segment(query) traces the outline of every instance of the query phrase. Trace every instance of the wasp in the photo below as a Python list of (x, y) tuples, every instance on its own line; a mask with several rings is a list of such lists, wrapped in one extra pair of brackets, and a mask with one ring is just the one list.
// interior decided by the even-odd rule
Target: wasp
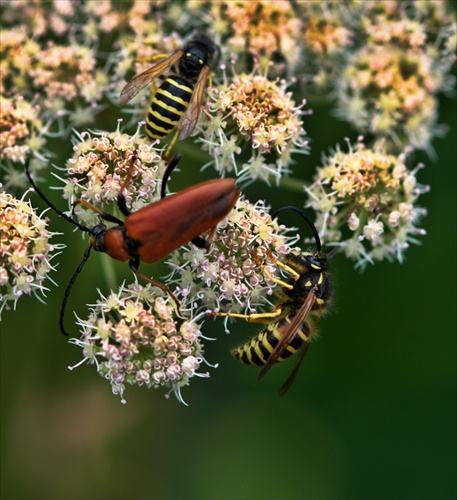
[[(283, 360), (298, 352), (298, 358), (292, 372), (280, 389), (278, 394), (283, 395), (288, 391), (295, 379), (307, 352), (312, 339), (315, 333), (319, 317), (327, 309), (332, 293), (332, 287), (328, 267), (328, 255), (322, 253), (321, 243), (317, 229), (305, 213), (295, 207), (283, 207), (275, 212), (273, 218), (280, 212), (287, 210), (292, 210), (299, 213), (308, 223), (313, 233), (317, 250), (315, 253), (302, 251), (290, 253), (284, 263), (277, 259), (273, 259), (275, 264), (281, 267), (290, 277), (285, 281), (271, 276), (269, 272), (259, 263), (267, 275), (273, 282), (282, 287), (283, 300), (273, 312), (257, 313), (246, 315), (241, 314), (212, 312), (212, 316), (229, 316), (243, 319), (253, 322), (264, 322), (272, 319), (266, 328), (244, 344), (232, 351), (233, 355), (240, 361), (246, 364), (263, 367), (258, 376), (257, 382), (269, 371), (274, 364)], [(315, 317), (310, 321), (311, 315)]]
[[(36, 185), (29, 171), (30, 156), (25, 165), (26, 174), (35, 191), (52, 210), (82, 231), (89, 233), (89, 245), (65, 292), (61, 307), (59, 324), (61, 332), (68, 337), (63, 324), (65, 309), (71, 289), (88, 258), (92, 249), (105, 253), (117, 261), (128, 262), (132, 272), (140, 278), (167, 292), (179, 307), (179, 302), (167, 286), (139, 272), (140, 261), (152, 264), (190, 241), (202, 248), (208, 248), (218, 223), (228, 214), (235, 204), (240, 194), (240, 190), (236, 185), (234, 179), (217, 179), (204, 182), (165, 197), (165, 190), (162, 185), (162, 199), (133, 212), (128, 209), (123, 191), (130, 180), (130, 172), (126, 177), (117, 199), (119, 210), (127, 218), (123, 221), (112, 215), (99, 210), (85, 200), (76, 200), (73, 205), (81, 204), (98, 213), (102, 221), (92, 228), (88, 228), (61, 211), (52, 204)], [(178, 152), (168, 164), (163, 183), (180, 160), (181, 156)], [(210, 230), (211, 234), (207, 240), (200, 236)], [(114, 227), (107, 227), (103, 221), (114, 223)]]
[(121, 103), (126, 103), (139, 93), (143, 88), (173, 66), (177, 64), (177, 72), (168, 76), (154, 94), (148, 112), (146, 123), (146, 133), (151, 140), (160, 139), (167, 135), (179, 124), (175, 137), (167, 149), (167, 155), (177, 138), (181, 140), (187, 138), (193, 131), (198, 121), (201, 110), (202, 99), (207, 79), (211, 70), (219, 56), (219, 49), (214, 43), (201, 36), (193, 38), (181, 49), (169, 56), (161, 55), (155, 57), (166, 57), (165, 59), (157, 63), (147, 70), (135, 76), (123, 89), (120, 95)]

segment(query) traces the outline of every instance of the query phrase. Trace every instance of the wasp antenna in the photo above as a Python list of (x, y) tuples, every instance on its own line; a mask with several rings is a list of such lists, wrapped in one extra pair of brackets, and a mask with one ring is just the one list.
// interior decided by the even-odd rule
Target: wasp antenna
[(181, 159), (182, 156), (181, 153), (176, 153), (173, 157), (169, 162), (163, 176), (161, 188), (161, 198), (165, 198), (166, 194), (165, 190), (170, 176), (173, 171), (176, 167)]
[(26, 174), (34, 190), (49, 207), (60, 216), (64, 218), (64, 219), (78, 227), (81, 230), (85, 232), (90, 232), (90, 229), (82, 225), (58, 209), (42, 192), (37, 186), (32, 177), (29, 169), (30, 161), (30, 156), (28, 156), (25, 163), (25, 170)]
[(60, 329), (62, 334), (66, 336), (69, 336), (67, 332), (65, 331), (63, 323), (66, 306), (71, 290), (78, 276), (85, 264), (89, 257), (92, 247), (91, 243), (86, 250), (84, 254), (83, 258), (72, 277), (68, 286), (67, 286), (61, 306), (59, 322)]
[(314, 224), (308, 216), (300, 209), (294, 206), (287, 206), (280, 208), (275, 211), (272, 216), (273, 219), (276, 218), (279, 213), (285, 211), (294, 211), (299, 214), (305, 219), (312, 231), (315, 241), (318, 252), (322, 251), (321, 250), (321, 241), (317, 230)]

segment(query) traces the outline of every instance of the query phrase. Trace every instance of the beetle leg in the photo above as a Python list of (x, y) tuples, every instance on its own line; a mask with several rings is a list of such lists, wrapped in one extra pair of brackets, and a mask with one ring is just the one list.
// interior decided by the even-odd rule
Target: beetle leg
[(162, 178), (161, 193), (161, 198), (164, 198), (166, 195), (166, 187), (169, 180), (171, 174), (178, 164), (182, 156), (181, 153), (176, 153), (170, 161), (169, 161), (163, 176)]
[(96, 213), (103, 219), (109, 222), (112, 222), (122, 226), (124, 225), (124, 222), (112, 215), (105, 212), (101, 211), (94, 206), (86, 200), (80, 199), (78, 199), (73, 202), (72, 207), (73, 205), (73, 212), (74, 214), (74, 209), (76, 205), (80, 204), (83, 205)]
[(129, 170), (121, 186), (117, 199), (118, 207), (122, 214), (127, 217), (132, 213), (127, 206), (125, 197), (123, 193), (127, 185), (131, 182), (132, 178), (132, 173), (135, 162), (138, 158), (136, 153), (129, 159), (130, 165)]
[(178, 313), (180, 309), (180, 303), (176, 297), (173, 293), (165, 284), (155, 280), (143, 274), (138, 271), (139, 263), (139, 258), (134, 258), (129, 261), (129, 265), (133, 273), (138, 277), (144, 280), (166, 292), (175, 303), (177, 307)]
[(126, 204), (126, 200), (125, 196), (121, 193), (118, 196), (117, 201), (118, 207), (122, 214), (126, 216), (128, 216), (132, 213), (128, 208)]
[(196, 246), (196, 247), (201, 249), (208, 250), (208, 247), (209, 249), (211, 242), (206, 239), (202, 237), (199, 236), (190, 241)]

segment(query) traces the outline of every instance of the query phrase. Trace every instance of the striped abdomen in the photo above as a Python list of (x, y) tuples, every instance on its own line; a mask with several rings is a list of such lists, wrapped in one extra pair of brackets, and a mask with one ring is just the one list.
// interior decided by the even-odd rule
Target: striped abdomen
[[(231, 352), (238, 360), (246, 364), (257, 366), (265, 365), (271, 353), (286, 332), (294, 316), (288, 315), (272, 323), (252, 339)], [(296, 332), (293, 339), (282, 352), (277, 361), (281, 361), (289, 357), (302, 347), (309, 340), (310, 334), (310, 329), (308, 323), (304, 322)]]
[(148, 112), (146, 128), (147, 135), (151, 139), (159, 139), (170, 133), (176, 126), (185, 112), (191, 99), (193, 91), (193, 85), (186, 80), (176, 75), (170, 75), (162, 84), (154, 95)]

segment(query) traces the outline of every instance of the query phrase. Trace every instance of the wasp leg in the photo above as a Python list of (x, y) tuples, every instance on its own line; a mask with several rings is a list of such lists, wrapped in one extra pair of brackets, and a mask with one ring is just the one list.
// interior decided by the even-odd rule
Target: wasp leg
[(168, 55), (170, 54), (157, 54), (151, 57), (145, 57), (137, 59), (136, 58), (136, 62), (149, 62), (154, 61), (158, 59), (164, 59), (170, 56)]
[(296, 281), (300, 278), (300, 274), (291, 267), (283, 263), (277, 259), (276, 259), (274, 263), (279, 266), (281, 267), (287, 272), (293, 276), (295, 281)]
[[(157, 86), (155, 82), (155, 80), (154, 79), (151, 83), (151, 94), (150, 101), (152, 101), (152, 100), (155, 95), (157, 91)], [(147, 116), (148, 112), (148, 109), (146, 109), (146, 111), (145, 115)]]
[(169, 161), (169, 157), (171, 150), (173, 147), (178, 138), (180, 129), (179, 130), (179, 125), (174, 136), (172, 140), (168, 146), (163, 157), (163, 158), (165, 161)]
[[(274, 312), (257, 313), (249, 314), (232, 313), (214, 312), (209, 312), (208, 315), (213, 316), (218, 316), (233, 317), (237, 318), (244, 319), (249, 322), (264, 322), (263, 320), (267, 318), (274, 318), (279, 316), (282, 312), (282, 305), (279, 305)], [(270, 321), (266, 322), (270, 324)]]
[(210, 89), (213, 85), (213, 77), (215, 74), (216, 73), (212, 72), (208, 75), (208, 81), (209, 79), (208, 86)]
[[(278, 278), (273, 277), (266, 267), (261, 263), (257, 255), (255, 256), (257, 264), (261, 267), (263, 271), (272, 282), (285, 288), (292, 290), (294, 286)], [(287, 272), (293, 276), (295, 281), (296, 281), (300, 278), (300, 274), (298, 273), (288, 265), (284, 264), (270, 254), (271, 257), (273, 257), (273, 263), (281, 267)]]

